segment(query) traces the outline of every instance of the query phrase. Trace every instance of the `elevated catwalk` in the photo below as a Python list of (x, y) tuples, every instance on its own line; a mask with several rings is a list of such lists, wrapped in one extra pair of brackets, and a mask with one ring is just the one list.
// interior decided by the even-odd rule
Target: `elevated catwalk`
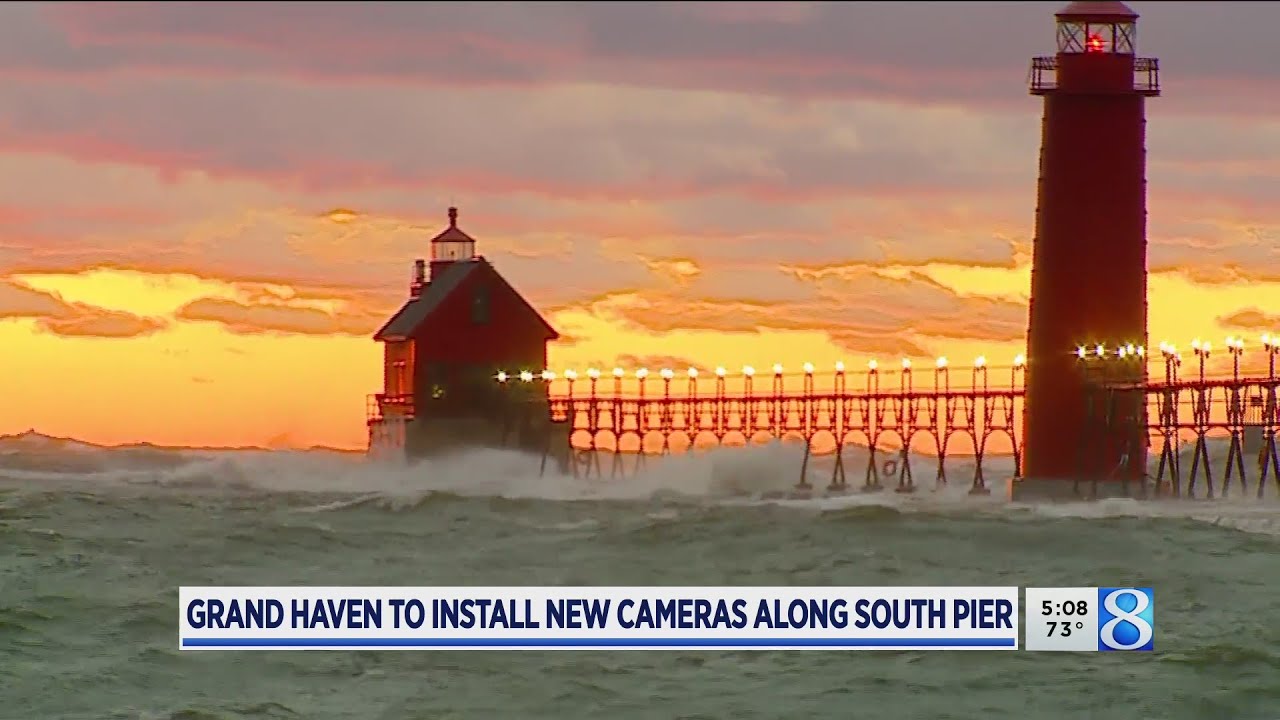
[[(685, 370), (540, 373), (498, 373), (500, 384), (540, 383), (546, 386), (552, 423), (565, 431), (551, 434), (541, 461), (563, 457), (562, 467), (581, 477), (625, 477), (656, 457), (705, 448), (791, 438), (805, 448), (795, 487), (797, 493), (936, 489), (960, 481), (974, 494), (988, 494), (990, 480), (1009, 481), (1007, 468), (1022, 468), (1021, 446), (1024, 361), (1005, 366), (951, 367), (943, 358), (930, 368), (901, 367), (819, 373), (810, 366), (790, 376), (777, 366), (769, 373)], [(1241, 373), (1242, 347), (1230, 346), (1232, 371), (1215, 376), (1207, 373), (1208, 345), (1196, 349), (1197, 371), (1184, 374), (1180, 356), (1170, 348), (1153, 358), (1131, 350), (1080, 349), (1077, 369), (1083, 377), (1083, 428), (1075, 437), (1076, 471), (1069, 480), (1013, 477), (1013, 500), (1041, 500), (1128, 497), (1212, 498), (1244, 494), (1262, 499), (1269, 481), (1280, 491), (1277, 402), (1276, 347), (1267, 343), (1269, 370), (1251, 375)], [(810, 479), (815, 458), (826, 455), (832, 472), (825, 488), (814, 488)], [(1138, 480), (1129, 475), (1125, 458), (1136, 452), (1151, 453), (1148, 471)], [(845, 459), (857, 447), (866, 460), (854, 468)], [(995, 456), (1006, 469), (1004, 477), (992, 478)], [(1157, 379), (1132, 382), (1136, 366), (1138, 375)], [(957, 466), (965, 466), (966, 477), (956, 477)]]

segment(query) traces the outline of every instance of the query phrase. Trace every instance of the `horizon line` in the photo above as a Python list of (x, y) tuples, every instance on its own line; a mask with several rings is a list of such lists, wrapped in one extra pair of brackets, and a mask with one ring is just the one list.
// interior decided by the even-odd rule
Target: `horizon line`
[(49, 440), (75, 443), (105, 450), (143, 448), (162, 450), (245, 451), (325, 451), (349, 454), (365, 454), (365, 449), (344, 448), (322, 445), (275, 447), (260, 445), (167, 445), (144, 440), (115, 443), (96, 442), (75, 437), (48, 434), (33, 427), (25, 431), (8, 434), (0, 434), (0, 442), (8, 440), (19, 440), (26, 436), (35, 436)]

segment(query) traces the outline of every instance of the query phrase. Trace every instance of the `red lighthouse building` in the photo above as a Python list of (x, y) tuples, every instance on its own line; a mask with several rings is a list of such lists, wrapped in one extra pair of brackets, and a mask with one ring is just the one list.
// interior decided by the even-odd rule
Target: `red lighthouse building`
[(1022, 480), (1015, 485), (1014, 496), (1070, 495), (1074, 480), (1091, 474), (1108, 495), (1144, 477), (1147, 445), (1140, 427), (1143, 408), (1141, 395), (1107, 397), (1090, 389), (1102, 383), (1138, 382), (1144, 378), (1147, 322), (1145, 99), (1159, 95), (1157, 60), (1136, 57), (1136, 13), (1121, 2), (1073, 2), (1057, 14), (1057, 55), (1032, 60), (1029, 92), (1045, 98), (1031, 285)]
[(369, 400), (370, 452), (403, 451), (410, 459), (457, 447), (521, 445), (541, 450), (550, 421), (543, 383), (518, 383), (514, 391), (502, 392), (494, 378), (499, 370), (519, 369), (537, 373), (547, 366), (547, 344), (560, 336), (476, 249), (476, 241), (459, 227), (457, 208), (448, 208), (448, 226), (430, 241), (430, 262), (416, 259), (408, 299), (373, 337), (384, 345), (384, 389)]

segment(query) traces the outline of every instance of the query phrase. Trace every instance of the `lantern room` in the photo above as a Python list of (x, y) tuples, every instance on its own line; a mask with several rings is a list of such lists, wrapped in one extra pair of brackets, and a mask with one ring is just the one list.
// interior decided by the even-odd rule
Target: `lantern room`
[(1083, 1), (1072, 3), (1057, 14), (1057, 54), (1107, 54), (1134, 55), (1136, 51), (1136, 26), (1137, 14), (1121, 2), (1092, 2)]
[(1108, 0), (1099, 2), (1081, 1), (1073, 2), (1056, 14), (1056, 55), (1033, 58), (1029, 77), (1030, 90), (1033, 95), (1068, 94), (1108, 95), (1113, 94), (1153, 97), (1160, 94), (1158, 61), (1153, 58), (1136, 57), (1137, 14), (1122, 2)]
[(430, 260), (432, 277), (436, 277), (447, 266), (459, 261), (472, 260), (476, 255), (476, 240), (458, 228), (458, 211), (456, 207), (449, 207), (448, 212), (449, 226), (430, 241)]

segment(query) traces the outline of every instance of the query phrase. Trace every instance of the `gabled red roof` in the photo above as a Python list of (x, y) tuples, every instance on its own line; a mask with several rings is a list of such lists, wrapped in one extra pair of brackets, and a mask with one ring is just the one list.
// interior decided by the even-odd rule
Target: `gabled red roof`
[[(524, 297), (501, 276), (485, 258), (479, 256), (472, 258), (449, 261), (426, 286), (418, 297), (411, 298), (373, 335), (376, 341), (393, 341), (414, 336), (425, 321), (475, 272), (485, 272), (501, 283), (515, 295), (533, 318), (545, 328), (547, 340), (559, 339), (559, 334)], [(476, 242), (473, 238), (457, 227), (457, 209), (451, 206), (448, 211), (449, 225), (446, 229), (433, 238), (431, 242)]]
[(440, 275), (425, 286), (421, 295), (410, 299), (373, 335), (376, 341), (398, 340), (413, 336), (421, 325), (480, 264), (474, 260), (453, 262)]
[(429, 283), (419, 297), (410, 299), (374, 334), (374, 339), (381, 342), (398, 340), (414, 336), (418, 330), (457, 288), (463, 285), (464, 281), (474, 273), (486, 271), (499, 282), (508, 287), (521, 302), (531, 316), (545, 328), (547, 340), (556, 340), (561, 336), (538, 311), (483, 257), (453, 262), (436, 278)]

